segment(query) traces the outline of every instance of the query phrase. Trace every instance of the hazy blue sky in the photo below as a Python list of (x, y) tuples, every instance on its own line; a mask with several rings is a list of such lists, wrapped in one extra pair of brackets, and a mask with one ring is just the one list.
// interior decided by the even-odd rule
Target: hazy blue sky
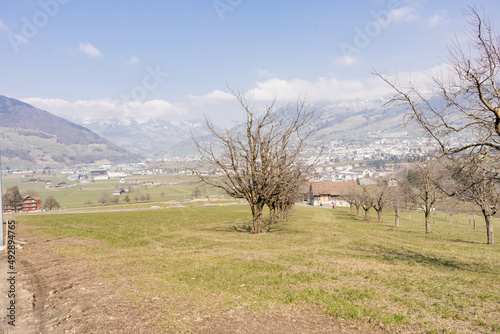
[(478, 5), (493, 17), (500, 17), (500, 1), (438, 1), (412, 0), (408, 1), (362, 0), (357, 1), (295, 0), (282, 1), (246, 0), (121, 1), (113, 0), (22, 0), (24, 1), (0, 1), (0, 94), (23, 100), (66, 118), (157, 117), (173, 120), (186, 120), (208, 114), (216, 120), (227, 118), (223, 113), (239, 113), (227, 93), (226, 85), (252, 92), (255, 100), (267, 100), (275, 96), (284, 101), (307, 95), (310, 102), (350, 103), (386, 96), (392, 92), (372, 74), (374, 69), (393, 74), (411, 71), (416, 76), (445, 62), (447, 44), (454, 36), (463, 41), (465, 24), (462, 12), (467, 5)]

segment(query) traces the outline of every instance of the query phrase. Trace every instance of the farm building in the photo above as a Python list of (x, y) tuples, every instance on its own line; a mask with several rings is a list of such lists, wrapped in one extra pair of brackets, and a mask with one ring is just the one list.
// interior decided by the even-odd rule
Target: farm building
[(344, 198), (351, 190), (358, 186), (356, 181), (343, 181), (339, 182), (329, 181), (318, 181), (316, 182), (311, 182), (310, 185), (309, 194), (310, 204), (315, 206), (320, 205), (323, 203), (330, 205), (341, 206), (345, 207), (349, 205)]
[(30, 212), (37, 211), (41, 210), (42, 206), (42, 202), (40, 198), (41, 197), (33, 197), (27, 194), (17, 206), (17, 210), (13, 207), (9, 205), (4, 205), (3, 208), (3, 212), (5, 213), (16, 212)]

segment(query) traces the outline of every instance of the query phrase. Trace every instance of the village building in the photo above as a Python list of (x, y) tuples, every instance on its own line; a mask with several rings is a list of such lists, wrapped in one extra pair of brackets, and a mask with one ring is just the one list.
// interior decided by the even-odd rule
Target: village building
[(345, 207), (350, 206), (345, 199), (349, 192), (358, 186), (356, 181), (343, 181), (339, 182), (331, 181), (312, 181), (310, 184), (309, 194), (309, 198), (310, 204), (315, 206), (322, 205), (332, 206), (339, 207)]
[(31, 212), (40, 211), (42, 208), (42, 202), (40, 197), (33, 197), (27, 194), (17, 206), (17, 210), (13, 206), (7, 205), (3, 205), (3, 212), (5, 213), (20, 212)]
[(126, 190), (125, 190), (121, 188), (117, 189), (111, 194), (114, 196), (119, 196), (126, 193)]
[(110, 178), (107, 171), (105, 170), (95, 170), (90, 172), (90, 176), (92, 180), (107, 180)]

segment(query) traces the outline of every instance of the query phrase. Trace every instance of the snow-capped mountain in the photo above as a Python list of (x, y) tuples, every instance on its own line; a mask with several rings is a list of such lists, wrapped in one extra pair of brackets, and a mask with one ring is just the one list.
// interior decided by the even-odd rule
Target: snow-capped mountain
[(203, 120), (196, 120), (180, 122), (174, 121), (172, 122), (160, 119), (153, 119), (112, 118), (103, 120), (91, 120), (87, 119), (80, 122), (80, 124), (103, 137), (133, 152), (145, 156), (154, 155), (160, 152), (167, 154), (178, 155), (174, 152), (180, 144), (185, 149), (189, 146), (189, 150), (194, 152), (194, 146), (191, 145), (190, 132), (196, 137), (208, 134), (207, 130), (203, 126)]

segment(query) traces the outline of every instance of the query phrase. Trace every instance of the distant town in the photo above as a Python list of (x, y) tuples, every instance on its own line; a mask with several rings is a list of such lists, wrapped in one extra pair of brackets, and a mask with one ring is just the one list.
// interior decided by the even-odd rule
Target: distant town
[[(399, 132), (380, 131), (375, 133), (368, 133), (365, 138), (340, 140), (333, 140), (327, 143), (321, 152), (319, 147), (310, 147), (302, 159), (307, 162), (320, 156), (311, 178), (326, 181), (341, 181), (356, 180), (371, 177), (386, 176), (394, 171), (395, 165), (427, 157), (432, 143), (428, 138), (420, 136), (412, 136), (407, 131)], [(24, 182), (47, 182), (46, 187), (70, 187), (77, 183), (85, 183), (102, 180), (115, 179), (125, 182), (125, 177), (144, 175), (189, 175), (193, 173), (193, 168), (203, 175), (219, 175), (218, 169), (203, 163), (201, 156), (197, 155), (179, 157), (161, 157), (147, 158), (140, 162), (133, 162), (125, 164), (96, 164), (69, 166), (64, 168), (56, 167), (49, 167), (34, 169), (13, 169), (7, 168), (2, 170), (2, 174), (25, 174)], [(52, 184), (49, 178), (41, 177), (56, 172), (66, 175), (68, 183), (62, 183)]]

